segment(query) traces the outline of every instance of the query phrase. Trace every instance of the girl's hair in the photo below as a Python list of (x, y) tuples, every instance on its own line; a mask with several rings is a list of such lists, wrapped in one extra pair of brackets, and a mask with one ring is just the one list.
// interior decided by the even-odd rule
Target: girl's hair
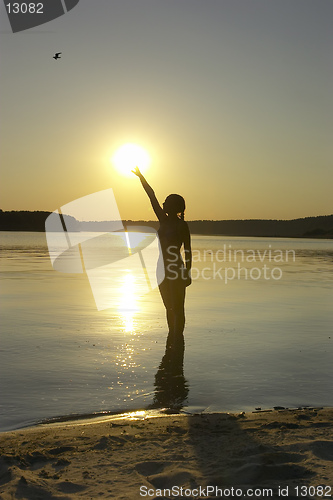
[(183, 197), (177, 194), (171, 194), (166, 198), (164, 203), (166, 212), (170, 214), (176, 214), (176, 215), (180, 214), (180, 220), (184, 220), (185, 205), (185, 201)]

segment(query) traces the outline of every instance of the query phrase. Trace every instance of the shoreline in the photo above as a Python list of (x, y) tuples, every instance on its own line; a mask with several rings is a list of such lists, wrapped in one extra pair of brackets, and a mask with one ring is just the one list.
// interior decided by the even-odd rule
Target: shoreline
[(275, 406), (271, 408), (260, 408), (240, 410), (224, 410), (226, 411), (215, 410), (211, 411), (206, 409), (198, 410), (190, 410), (183, 409), (179, 410), (170, 408), (156, 408), (146, 409), (142, 408), (123, 410), (104, 410), (88, 413), (66, 414), (53, 417), (48, 417), (28, 423), (22, 425), (16, 428), (5, 430), (0, 430), (0, 436), (6, 433), (24, 431), (24, 430), (37, 428), (41, 426), (71, 425), (83, 423), (92, 423), (111, 419), (130, 418), (148, 419), (158, 416), (183, 415), (187, 416), (200, 415), (209, 415), (213, 414), (222, 415), (239, 415), (246, 414), (271, 413), (275, 411), (282, 412), (292, 412), (308, 410), (310, 411), (327, 410), (333, 410), (333, 407), (324, 405), (318, 406), (307, 405), (298, 407), (291, 407)]
[[(320, 489), (325, 485), (333, 496), (333, 441), (332, 437), (333, 409), (309, 407), (300, 409), (268, 409), (237, 413), (175, 413), (152, 411), (132, 412), (125, 414), (98, 416), (93, 418), (40, 424), (22, 429), (0, 433), (0, 498), (4, 500), (15, 498), (89, 499), (104, 498), (131, 499), (144, 498), (172, 498), (181, 497), (179, 488), (183, 488), (183, 496), (189, 498), (206, 498), (200, 489), (213, 485), (223, 489), (238, 488), (240, 492), (250, 488), (262, 488), (271, 489), (271, 498), (280, 498), (281, 488), (288, 489), (288, 498), (316, 498), (311, 492), (316, 491), (320, 498)], [(307, 495), (300, 495), (300, 486)], [(220, 494), (214, 497), (211, 492), (210, 498), (221, 498)], [(309, 490), (310, 486), (318, 490)]]
[[(198, 232), (192, 231), (190, 236), (204, 236), (211, 237), (234, 238), (262, 238), (276, 240), (280, 239), (285, 240), (317, 240), (330, 241), (333, 239), (333, 235), (317, 235), (313, 236), (309, 235), (276, 235), (254, 234), (244, 234), (240, 233), (234, 234), (211, 232)], [(0, 234), (3, 233), (45, 233), (45, 230), (39, 230), (31, 229), (33, 230), (9, 229), (0, 229)], [(88, 231), (93, 232), (99, 233), (99, 231)]]

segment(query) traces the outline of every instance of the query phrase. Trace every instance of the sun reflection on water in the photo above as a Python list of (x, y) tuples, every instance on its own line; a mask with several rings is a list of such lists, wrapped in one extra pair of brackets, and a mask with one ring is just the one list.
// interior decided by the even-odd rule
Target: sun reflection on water
[(121, 316), (122, 322), (123, 320), (124, 328), (126, 333), (134, 333), (135, 328), (134, 319), (135, 314), (139, 311), (139, 307), (137, 301), (137, 286), (134, 275), (129, 271), (128, 271), (123, 278), (123, 283), (119, 290), (120, 294), (120, 298), (118, 310)]
[(138, 327), (138, 323), (136, 320), (136, 316), (140, 310), (139, 302), (140, 292), (140, 279), (130, 269), (124, 269), (118, 282), (116, 303), (117, 305), (117, 315), (122, 324), (123, 341), (116, 348), (114, 363), (117, 371), (117, 385), (121, 392), (124, 403), (132, 401), (144, 391), (137, 386), (136, 378), (137, 376), (137, 370), (140, 366), (140, 362), (138, 362), (137, 355), (141, 349), (140, 346), (141, 332), (137, 331)]

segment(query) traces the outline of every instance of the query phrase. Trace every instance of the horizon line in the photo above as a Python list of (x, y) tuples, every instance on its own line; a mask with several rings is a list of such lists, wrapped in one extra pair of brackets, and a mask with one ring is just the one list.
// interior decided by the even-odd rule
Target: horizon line
[[(236, 221), (287, 221), (302, 220), (310, 218), (328, 217), (332, 217), (333, 213), (329, 214), (310, 216), (298, 217), (289, 219), (259, 218), (250, 218), (228, 219), (185, 219), (186, 222), (213, 222)], [(52, 212), (45, 210), (6, 210), (0, 209), (0, 213), (17, 213), (21, 212), (28, 213), (39, 213), (52, 214)], [(143, 219), (129, 219), (121, 218), (122, 222), (158, 222), (158, 219), (151, 219), (147, 220)], [(65, 217), (70, 217), (74, 218), (78, 222), (95, 222), (99, 223), (112, 222), (112, 220), (90, 220), (80, 221), (76, 219), (72, 216), (67, 214), (61, 214)]]

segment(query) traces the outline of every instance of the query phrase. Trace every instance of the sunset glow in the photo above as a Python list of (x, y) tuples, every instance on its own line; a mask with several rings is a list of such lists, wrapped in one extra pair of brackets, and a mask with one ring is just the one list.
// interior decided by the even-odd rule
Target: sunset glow
[[(11, 33), (5, 5), (0, 13), (1, 55), (1, 90), (4, 97), (1, 110), (3, 129), (0, 156), (2, 180), (0, 185), (1, 209), (5, 211), (52, 211), (72, 201), (109, 188), (113, 188), (122, 220), (151, 220), (154, 216), (140, 185), (131, 170), (138, 166), (155, 192), (160, 203), (169, 193), (180, 193), (186, 201), (186, 220), (293, 219), (332, 214), (333, 170), (331, 164), (332, 96), (332, 68), (331, 59), (333, 2), (317, 2), (313, 0), (268, 0), (153, 2), (146, 0), (79, 2), (80, 7), (44, 28)], [(60, 60), (52, 59), (55, 52), (62, 52)]]
[(150, 158), (148, 152), (142, 147), (136, 144), (130, 143), (126, 143), (119, 148), (111, 158), (111, 162), (120, 173), (127, 176), (132, 176), (132, 171), (137, 165), (141, 171), (141, 172), (145, 172), (150, 164)]

